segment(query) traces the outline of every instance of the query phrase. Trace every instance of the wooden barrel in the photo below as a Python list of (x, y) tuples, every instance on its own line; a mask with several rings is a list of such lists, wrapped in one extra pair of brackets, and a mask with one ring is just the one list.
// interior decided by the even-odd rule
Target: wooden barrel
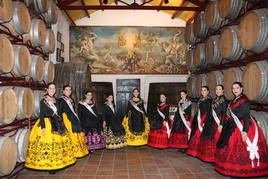
[(223, 83), (225, 90), (225, 95), (228, 99), (232, 99), (234, 97), (232, 91), (232, 86), (233, 82), (239, 81), (237, 82), (242, 82), (242, 77), (243, 73), (241, 69), (239, 68), (230, 68), (228, 69), (223, 71), (224, 79), (223, 78)]
[(210, 72), (208, 75), (208, 88), (209, 86), (211, 96), (215, 97), (214, 96), (216, 95), (215, 90), (216, 90), (216, 86), (220, 84), (221, 86), (223, 83), (223, 73), (220, 71), (212, 71), (214, 72)]
[(33, 116), (35, 117), (39, 117), (40, 111), (40, 102), (42, 98), (45, 94), (45, 91), (41, 91), (38, 90), (34, 91), (34, 111)]
[(237, 33), (238, 31), (238, 26), (229, 26), (222, 31), (220, 35), (219, 45), (221, 56), (226, 59), (231, 60), (238, 60), (241, 56), (243, 52), (243, 50), (240, 44)]
[(12, 14), (13, 10), (12, 5), (12, 0), (3, 0), (1, 1), (0, 2), (0, 23), (9, 22), (12, 18)]
[(186, 52), (186, 61), (187, 69), (190, 71), (194, 71), (196, 68), (194, 64), (193, 51), (194, 50), (190, 50)]
[(40, 56), (36, 55), (32, 55), (32, 59), (31, 72), (31, 77), (32, 77), (34, 81), (42, 81), (44, 78), (44, 68), (45, 64), (44, 59)]
[(53, 82), (55, 73), (55, 66), (52, 62), (48, 61), (45, 62), (44, 75), (44, 80), (46, 83)]
[(243, 75), (242, 82), (244, 86), (244, 92), (250, 100), (262, 102), (268, 102), (268, 62), (266, 61), (257, 61), (259, 62), (254, 62), (247, 65), (244, 71)]
[(27, 47), (25, 46), (19, 45), (15, 45), (13, 46), (14, 50), (14, 58), (15, 64), (11, 72), (16, 76), (26, 76), (30, 74), (31, 70), (31, 65), (32, 61), (31, 60), (31, 56), (29, 51)]
[(51, 24), (56, 24), (58, 19), (58, 12), (56, 4), (51, 0), (49, 0), (48, 7), (48, 8), (47, 12), (43, 14), (45, 19), (46, 23)]
[(240, 22), (239, 26), (238, 35), (241, 45), (244, 49), (259, 53), (267, 49), (268, 45), (268, 11), (267, 7), (262, 9), (254, 10), (247, 13)]
[(205, 42), (205, 58), (207, 63), (210, 64), (217, 65), (215, 64), (220, 64), (222, 60), (222, 57), (220, 53), (219, 44), (219, 38), (220, 36), (218, 35), (214, 35), (216, 36), (210, 36)]
[(190, 97), (194, 97), (192, 98), (198, 97), (198, 96), (195, 86), (195, 82), (196, 78), (195, 76), (191, 76), (189, 77), (188, 77), (186, 85), (187, 92)]
[(16, 1), (14, 2), (13, 3), (13, 17), (11, 23), (11, 24), (13, 28), (17, 34), (25, 34), (29, 32), (30, 31), (31, 21), (30, 15), (28, 10), (26, 6), (23, 2)]
[(53, 30), (49, 29), (47, 29), (46, 32), (46, 36), (45, 43), (43, 47), (44, 52), (47, 53), (53, 53), (55, 50), (55, 36)]
[(22, 119), (31, 117), (34, 111), (34, 96), (33, 91), (29, 88), (19, 87), (15, 87), (14, 90), (16, 93), (18, 100), (18, 104), (19, 108), (18, 110), (17, 117), (18, 119)]
[(195, 86), (197, 94), (197, 96), (200, 96), (201, 92), (202, 86), (208, 85), (208, 78), (206, 74), (200, 74), (202, 75), (197, 75), (196, 78), (195, 82)]
[(35, 0), (24, 0), (25, 5), (29, 7), (30, 6), (34, 3), (33, 1)]
[(194, 44), (197, 42), (197, 39), (194, 34), (193, 29), (193, 23), (188, 23), (190, 24), (186, 24), (185, 32), (184, 37), (186, 43), (189, 44), (193, 45)]
[(0, 60), (0, 73), (8, 73), (13, 69), (14, 65), (14, 52), (13, 47), (10, 41), (6, 37), (2, 36), (0, 36), (0, 59), (4, 59), (5, 60)]
[(239, 14), (241, 9), (244, 5), (244, 1), (242, 0), (218, 0), (218, 8), (220, 17), (224, 18), (231, 19), (231, 20), (236, 18)]
[(268, 114), (267, 112), (255, 111), (251, 110), (250, 113), (256, 120), (258, 124), (262, 130), (263, 133), (266, 140), (266, 143), (268, 143)]
[(18, 156), (17, 161), (20, 162), (25, 162), (26, 156), (27, 158), (27, 152), (29, 141), (30, 131), (27, 129), (19, 129), (17, 132), (16, 136), (15, 134), (15, 141), (17, 144), (18, 152)]
[(24, 36), (24, 41), (30, 40), (33, 46), (35, 47), (39, 47), (45, 45), (46, 37), (46, 27), (44, 21), (43, 21), (40, 19), (32, 19), (31, 28), (29, 33)]
[(0, 137), (0, 172), (0, 176), (2, 176), (10, 174), (15, 167), (18, 154), (17, 146), (14, 140), (8, 137)]
[(198, 16), (195, 18), (193, 26), (193, 30), (194, 34), (197, 38), (204, 39), (206, 37), (208, 30), (207, 25), (205, 19), (204, 12), (200, 12)]
[(209, 2), (206, 8), (205, 13), (205, 20), (208, 27), (209, 28), (214, 30), (218, 30), (219, 28), (227, 23), (227, 20), (224, 20), (221, 16), (220, 18), (218, 7), (218, 1), (212, 1), (210, 2)]
[(34, 7), (36, 11), (36, 12), (40, 13), (44, 13), (48, 11), (48, 9), (49, 1), (47, 0), (34, 0)]
[(201, 43), (199, 44), (194, 48), (193, 53), (193, 62), (194, 66), (204, 68), (206, 67), (205, 52), (205, 47), (204, 43)]
[(18, 110), (18, 99), (14, 90), (10, 87), (1, 87), (0, 90), (0, 125), (3, 124), (9, 124), (14, 121), (15, 118), (17, 114)]

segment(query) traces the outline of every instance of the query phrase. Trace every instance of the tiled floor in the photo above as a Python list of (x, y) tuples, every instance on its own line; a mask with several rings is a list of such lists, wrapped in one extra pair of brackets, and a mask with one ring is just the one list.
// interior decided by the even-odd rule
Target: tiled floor
[(50, 175), (46, 172), (37, 172), (26, 170), (22, 171), (17, 177), (17, 179), (45, 179), (49, 178), (54, 179), (219, 179), (230, 178), (221, 175), (214, 171), (212, 164), (202, 162), (197, 159), (178, 152), (174, 149), (158, 150), (145, 146), (143, 147), (128, 147), (123, 149), (113, 150), (100, 150), (96, 151), (90, 156), (78, 160), (76, 165), (59, 172), (53, 175)]

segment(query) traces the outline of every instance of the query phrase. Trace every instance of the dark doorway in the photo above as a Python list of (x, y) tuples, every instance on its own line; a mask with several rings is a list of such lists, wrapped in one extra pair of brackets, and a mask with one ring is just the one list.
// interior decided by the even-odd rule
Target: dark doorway
[(132, 90), (135, 88), (141, 89), (140, 88), (140, 79), (117, 79), (116, 82), (117, 102), (116, 100), (117, 106), (117, 111), (120, 118), (122, 120), (127, 111), (128, 100), (131, 98), (132, 94)]

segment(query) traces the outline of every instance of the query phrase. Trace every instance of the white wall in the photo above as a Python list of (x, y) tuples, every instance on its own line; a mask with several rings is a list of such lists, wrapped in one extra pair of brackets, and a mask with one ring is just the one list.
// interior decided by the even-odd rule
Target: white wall
[(123, 74), (119, 75), (115, 74), (103, 75), (98, 75), (92, 75), (92, 81), (97, 82), (112, 82), (113, 86), (113, 90), (115, 94), (116, 92), (116, 79), (140, 79), (140, 87), (141, 96), (145, 101), (145, 106), (147, 107), (148, 98), (149, 92), (149, 84), (152, 83), (160, 83), (179, 82), (186, 82), (188, 75), (127, 75)]

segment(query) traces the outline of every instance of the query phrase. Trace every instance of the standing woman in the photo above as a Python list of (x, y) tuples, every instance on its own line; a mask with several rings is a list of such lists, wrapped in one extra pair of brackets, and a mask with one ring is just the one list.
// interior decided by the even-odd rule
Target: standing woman
[(59, 169), (61, 169), (75, 163), (76, 161), (74, 154), (74, 149), (62, 119), (60, 115), (61, 114), (59, 106), (57, 100), (54, 96), (56, 91), (56, 87), (54, 83), (49, 83), (47, 86), (47, 93), (40, 102), (40, 115), (31, 132), (29, 142), (28, 153), (25, 164), (25, 167), (32, 169), (39, 170), (46, 170), (51, 173), (55, 173)]
[(157, 112), (152, 118), (150, 121), (150, 127), (151, 129), (149, 133), (148, 140), (148, 145), (152, 147), (159, 148), (168, 148), (168, 140), (170, 133), (171, 127), (171, 121), (169, 117), (169, 107), (170, 105), (166, 103), (166, 98), (165, 94), (160, 94), (160, 103), (157, 107)]
[(181, 99), (180, 99), (178, 104), (178, 108), (175, 114), (173, 121), (174, 121), (172, 127), (171, 134), (169, 140), (169, 147), (175, 148), (179, 148), (179, 151), (184, 152), (188, 147), (188, 141), (190, 137), (191, 128), (190, 124), (192, 120), (191, 114), (191, 110), (192, 104), (188, 97), (187, 92), (184, 90), (183, 89), (180, 93)]
[(104, 124), (103, 122), (105, 132), (106, 146), (107, 149), (114, 149), (121, 148), (127, 146), (127, 145), (125, 137), (125, 132), (120, 120), (119, 119), (117, 115), (113, 101), (114, 100), (113, 95), (107, 95), (109, 96), (105, 99), (107, 100), (104, 105), (103, 114), (103, 118)]
[(81, 119), (82, 128), (85, 132), (88, 149), (92, 152), (95, 149), (100, 149), (105, 148), (106, 145), (103, 131), (102, 126), (102, 121), (98, 114), (98, 112), (96, 108), (96, 105), (93, 99), (93, 93), (90, 91), (86, 91), (85, 95), (85, 99), (79, 102), (78, 107), (78, 114), (80, 121)]
[(268, 175), (268, 150), (266, 142), (262, 131), (255, 120), (250, 116), (250, 105), (249, 100), (243, 93), (243, 85), (239, 82), (234, 82), (232, 86), (232, 91), (235, 96), (228, 107), (227, 113), (227, 117), (222, 130), (220, 138), (217, 144), (218, 149), (216, 153), (215, 162), (215, 169), (219, 172), (225, 175), (236, 177), (252, 177)]
[(129, 100), (127, 109), (127, 113), (123, 120), (123, 123), (122, 123), (126, 133), (126, 140), (128, 145), (133, 146), (147, 145), (148, 134), (150, 129), (145, 110), (144, 105), (144, 101), (140, 97), (140, 93), (139, 91), (136, 87), (133, 91), (133, 97)]
[(200, 155), (200, 151), (201, 151), (203, 146), (201, 146), (201, 134), (205, 131), (203, 131), (205, 123), (208, 121), (211, 122), (212, 117), (212, 113), (211, 109), (212, 99), (209, 95), (209, 88), (206, 86), (202, 86), (201, 91), (201, 96), (198, 103), (198, 111), (193, 121), (192, 126), (190, 139), (187, 151), (187, 154), (197, 157), (201, 156)]
[(63, 119), (65, 125), (68, 131), (74, 147), (75, 153), (75, 157), (79, 158), (83, 157), (89, 153), (86, 144), (85, 140), (85, 136), (83, 132), (81, 127), (79, 118), (74, 109), (74, 103), (71, 97), (70, 98), (72, 91), (71, 86), (67, 85), (66, 84), (63, 88), (63, 94), (64, 95), (59, 98), (59, 103), (60, 109), (62, 114), (61, 115)]
[(216, 142), (218, 141), (219, 137), (220, 134), (218, 130), (221, 130), (224, 121), (226, 116), (227, 104), (226, 97), (225, 99), (224, 92), (224, 87), (221, 85), (217, 85), (216, 88), (216, 96), (213, 100), (211, 108), (212, 108), (211, 115), (212, 113), (212, 118), (207, 118), (204, 125), (203, 131), (201, 135), (201, 139), (200, 143), (201, 149), (198, 155), (199, 158), (204, 161), (209, 162), (214, 162), (215, 158), (216, 146)]

